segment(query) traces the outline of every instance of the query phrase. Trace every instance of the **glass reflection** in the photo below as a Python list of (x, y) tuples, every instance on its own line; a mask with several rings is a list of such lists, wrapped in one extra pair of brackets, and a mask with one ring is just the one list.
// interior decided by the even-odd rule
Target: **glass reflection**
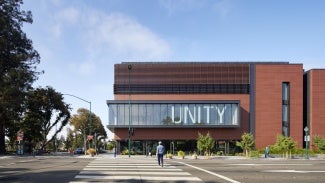
[[(191, 126), (195, 125), (198, 126), (202, 125), (225, 126), (239, 126), (239, 103), (229, 103), (225, 104), (221, 103), (217, 104), (209, 104), (211, 103), (203, 104), (137, 104), (133, 103), (131, 106), (131, 125), (135, 126), (139, 125), (144, 126), (165, 126), (178, 125)], [(109, 125), (122, 126), (128, 125), (129, 121), (129, 104), (109, 104)]]

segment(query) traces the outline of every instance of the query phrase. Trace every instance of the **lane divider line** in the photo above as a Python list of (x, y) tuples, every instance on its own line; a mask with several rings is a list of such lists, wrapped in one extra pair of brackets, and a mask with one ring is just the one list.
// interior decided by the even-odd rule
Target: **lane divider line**
[(215, 176), (230, 182), (233, 183), (241, 183), (237, 181), (222, 175), (212, 172), (208, 170), (206, 170), (202, 168), (197, 167), (183, 162), (173, 161), (174, 162), (188, 166), (193, 168), (207, 173)]

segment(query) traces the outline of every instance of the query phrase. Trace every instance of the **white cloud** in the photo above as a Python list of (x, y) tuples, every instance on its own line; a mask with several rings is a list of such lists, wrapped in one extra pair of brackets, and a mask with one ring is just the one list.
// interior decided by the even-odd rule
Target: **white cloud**
[(77, 22), (79, 18), (79, 14), (80, 14), (78, 10), (74, 8), (71, 7), (69, 8), (64, 9), (57, 14), (57, 17), (58, 21), (70, 24), (74, 24), (77, 23)]
[(56, 24), (52, 26), (52, 30), (51, 28), (50, 30), (55, 38), (59, 38), (60, 37), (62, 32), (61, 29), (61, 24)]
[(95, 72), (96, 71), (96, 67), (94, 63), (95, 62), (84, 62), (80, 64), (79, 65), (79, 70), (78, 70), (81, 74), (86, 75), (88, 75)]
[(220, 16), (222, 18), (226, 17), (230, 12), (232, 7), (232, 5), (229, 0), (218, 0), (220, 1), (216, 1), (214, 5), (212, 6), (213, 8)]
[(64, 8), (66, 9), (62, 9), (62, 10), (55, 14), (54, 21), (55, 22), (52, 26), (52, 28), (51, 30), (54, 36), (57, 38), (61, 37), (63, 30), (61, 29), (63, 29), (67, 26), (75, 25), (78, 22), (80, 14), (78, 10), (74, 8)]
[(69, 69), (71, 72), (86, 76), (89, 75), (90, 75), (95, 72), (96, 72), (96, 66), (94, 62), (90, 61), (81, 61), (78, 63), (70, 63), (69, 65)]
[(216, 0), (212, 1), (200, 0), (160, 0), (159, 3), (163, 9), (164, 8), (167, 11), (170, 16), (176, 13), (190, 12), (193, 11), (200, 11), (205, 10), (203, 11), (211, 10), (215, 12), (222, 18), (224, 18), (230, 12), (231, 8), (231, 2), (228, 0)]
[[(61, 40), (62, 44), (76, 45), (72, 48), (77, 50), (82, 55), (79, 55), (81, 59), (76, 59), (77, 63), (73, 62), (73, 68), (78, 68), (73, 72), (88, 75), (96, 71), (96, 64), (98, 68), (98, 62), (106, 62), (126, 60), (163, 60), (170, 57), (171, 50), (169, 44), (157, 34), (135, 20), (124, 14), (120, 13), (105, 13), (100, 11), (96, 11), (87, 7), (76, 7), (74, 8), (66, 8), (59, 11), (55, 14), (54, 23), (51, 30), (52, 34), (57, 40)], [(65, 41), (69, 38), (69, 42)]]
[(191, 11), (195, 9), (200, 9), (205, 3), (205, 1), (199, 0), (160, 0), (159, 2), (162, 7), (167, 10), (169, 15), (171, 15), (178, 12), (186, 12)]
[(142, 25), (136, 21), (125, 15), (120, 13), (105, 14), (96, 12), (89, 15), (85, 21), (88, 22), (87, 34), (85, 39), (88, 44), (88, 52), (98, 52), (103, 55), (109, 54), (115, 57), (121, 57), (135, 59), (156, 59), (167, 58), (170, 53), (170, 47), (168, 43), (156, 34), (146, 27)]

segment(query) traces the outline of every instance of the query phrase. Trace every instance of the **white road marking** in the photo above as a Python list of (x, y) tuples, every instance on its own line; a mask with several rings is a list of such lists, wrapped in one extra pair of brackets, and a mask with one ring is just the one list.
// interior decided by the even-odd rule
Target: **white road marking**
[(241, 183), (237, 181), (222, 175), (212, 172), (208, 170), (203, 169), (189, 164), (183, 162), (173, 161), (190, 167), (191, 167), (196, 169), (210, 174), (225, 180), (230, 182), (233, 183)]
[(318, 170), (314, 171), (310, 171), (296, 170), (265, 170), (260, 172), (275, 173), (325, 173), (325, 171)]
[[(91, 165), (86, 167), (93, 168), (111, 168), (115, 167), (116, 169), (116, 167), (123, 168), (154, 168), (156, 169), (161, 168), (161, 167), (157, 165), (153, 166), (143, 165), (145, 166), (140, 166), (124, 165), (103, 165), (93, 166)], [(176, 168), (173, 166), (164, 166), (164, 168), (170, 169), (172, 168)]]
[[(123, 171), (131, 171), (136, 169), (132, 168), (121, 168), (115, 167), (111, 168), (99, 167), (86, 167), (82, 170), (90, 171), (91, 170), (105, 170), (114, 171), (118, 170)], [(182, 171), (181, 169), (171, 168), (164, 168), (166, 167), (162, 168), (158, 167), (159, 168), (138, 168), (135, 170), (144, 171), (158, 171), (156, 170), (163, 171)]]
[(314, 164), (228, 164), (226, 165), (233, 166), (310, 166)]
[(78, 175), (74, 178), (81, 179), (86, 179), (109, 180), (136, 180), (155, 181), (203, 181), (197, 177), (168, 177), (162, 176), (164, 177), (160, 177), (154, 176), (156, 177), (146, 176), (92, 176)]
[(186, 172), (135, 172), (119, 171), (81, 171), (80, 174), (87, 174), (91, 175), (92, 174), (105, 175), (120, 174), (137, 175), (191, 175), (190, 173)]
[[(133, 166), (158, 166), (158, 164), (152, 163), (145, 163), (141, 164), (137, 163), (132, 164), (130, 163), (107, 163), (109, 162), (103, 163), (99, 163), (95, 162), (97, 163), (90, 163), (87, 165), (94, 166), (108, 165), (115, 166), (130, 166), (128, 165)], [(163, 164), (167, 166), (168, 165), (170, 164)]]
[(86, 182), (101, 181), (106, 180), (110, 182), (126, 181), (130, 180), (151, 181), (167, 181), (165, 182), (174, 181), (186, 181), (203, 182), (199, 177), (191, 176), (190, 172), (185, 172), (181, 169), (175, 167), (170, 164), (164, 164), (164, 167), (161, 167), (151, 161), (143, 162), (139, 163), (135, 162), (135, 163), (104, 161), (100, 160), (95, 160), (87, 165), (78, 175), (76, 175), (74, 180), (69, 183), (79, 183)]

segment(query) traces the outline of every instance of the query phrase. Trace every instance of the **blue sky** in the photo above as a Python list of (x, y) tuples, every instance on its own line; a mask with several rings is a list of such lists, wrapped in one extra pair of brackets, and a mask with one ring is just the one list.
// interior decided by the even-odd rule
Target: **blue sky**
[[(41, 54), (41, 63), (38, 68), (46, 73), (41, 75), (35, 86), (51, 86), (61, 93), (72, 94), (92, 102), (92, 112), (99, 116), (106, 127), (108, 119), (106, 100), (113, 100), (114, 64), (126, 61), (285, 61), (293, 63), (303, 63), (306, 70), (313, 68), (325, 68), (325, 1), (319, 0), (274, 0), (270, 1), (252, 0), (90, 0), (25, 0), (23, 10), (31, 10), (33, 14), (33, 24), (24, 24), (24, 30), (32, 41), (35, 48)], [(72, 115), (81, 107), (88, 108), (90, 104), (66, 95), (65, 100), (73, 108)]]

